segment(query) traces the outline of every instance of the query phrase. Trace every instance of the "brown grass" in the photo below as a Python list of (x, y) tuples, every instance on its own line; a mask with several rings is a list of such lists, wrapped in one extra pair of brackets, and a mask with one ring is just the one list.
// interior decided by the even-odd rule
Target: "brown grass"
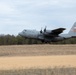
[(13, 70), (0, 70), (0, 75), (76, 75), (76, 68), (71, 67), (67, 68), (68, 67), (64, 67), (58, 68), (60, 67), (54, 67), (56, 68), (52, 68), (40, 69), (39, 68), (33, 69), (27, 69)]
[(46, 44), (48, 45), (18, 45), (4, 46), (0, 46), (0, 56), (38, 56), (51, 55), (76, 55), (76, 45), (52, 45)]

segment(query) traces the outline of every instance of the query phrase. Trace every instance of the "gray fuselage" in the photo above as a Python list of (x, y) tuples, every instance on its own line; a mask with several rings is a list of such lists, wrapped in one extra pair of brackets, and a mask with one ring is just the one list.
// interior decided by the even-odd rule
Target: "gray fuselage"
[[(40, 31), (32, 30), (24, 30), (18, 34), (20, 35), (20, 36), (28, 38), (38, 39), (42, 41), (49, 42), (53, 42), (60, 41), (64, 39), (65, 38), (61, 36), (53, 37), (44, 36), (44, 33), (40, 33)], [(47, 31), (46, 33), (50, 32), (51, 31)]]

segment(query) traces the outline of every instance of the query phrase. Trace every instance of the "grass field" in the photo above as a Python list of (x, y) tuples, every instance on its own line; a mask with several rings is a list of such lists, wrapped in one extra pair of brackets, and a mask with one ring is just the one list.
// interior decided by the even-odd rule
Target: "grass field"
[(48, 45), (18, 45), (4, 46), (0, 46), (0, 56), (44, 56), (47, 55), (45, 56), (50, 55), (76, 55), (76, 45), (52, 45), (46, 44)]
[(0, 70), (0, 75), (76, 75), (76, 68), (71, 68), (73, 67), (68, 68), (64, 67), (60, 68), (58, 67), (54, 67), (56, 68), (52, 68), (40, 69), (39, 68), (33, 69), (29, 69), (15, 70)]

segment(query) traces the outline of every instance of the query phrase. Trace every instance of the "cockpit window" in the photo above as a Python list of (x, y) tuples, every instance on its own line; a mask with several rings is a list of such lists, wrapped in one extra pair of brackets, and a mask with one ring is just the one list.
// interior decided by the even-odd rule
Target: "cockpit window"
[(28, 30), (23, 30), (26, 31)]
[(23, 34), (24, 33), (28, 30), (23, 30)]
[(23, 30), (23, 32), (27, 31), (28, 30)]

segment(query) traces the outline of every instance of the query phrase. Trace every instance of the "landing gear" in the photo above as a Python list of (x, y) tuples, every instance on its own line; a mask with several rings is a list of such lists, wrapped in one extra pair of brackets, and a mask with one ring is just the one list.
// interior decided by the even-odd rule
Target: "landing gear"
[(45, 43), (44, 39), (43, 41), (42, 39), (42, 43)]
[(50, 44), (52, 43), (44, 40), (42, 40), (42, 43), (46, 44)]

